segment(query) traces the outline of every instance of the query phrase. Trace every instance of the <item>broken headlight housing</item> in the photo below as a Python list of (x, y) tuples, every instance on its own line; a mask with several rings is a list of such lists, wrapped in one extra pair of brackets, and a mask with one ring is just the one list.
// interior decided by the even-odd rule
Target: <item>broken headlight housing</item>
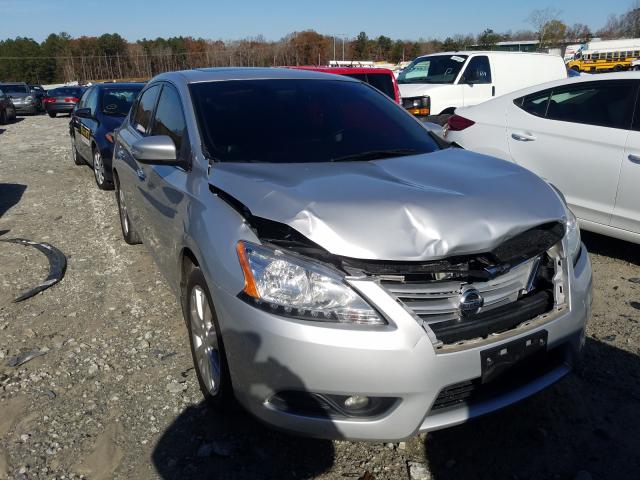
[(581, 250), (581, 238), (580, 231), (577, 219), (568, 207), (566, 207), (567, 214), (566, 231), (565, 235), (567, 242), (567, 257), (570, 258), (574, 266), (577, 262), (579, 258)]
[(244, 300), (264, 310), (283, 316), (312, 321), (367, 325), (383, 325), (387, 323), (355, 290), (345, 283), (344, 278), (337, 272), (320, 264), (287, 254), (279, 250), (246, 242), (239, 241), (236, 248), (245, 280), (245, 287), (239, 296)]

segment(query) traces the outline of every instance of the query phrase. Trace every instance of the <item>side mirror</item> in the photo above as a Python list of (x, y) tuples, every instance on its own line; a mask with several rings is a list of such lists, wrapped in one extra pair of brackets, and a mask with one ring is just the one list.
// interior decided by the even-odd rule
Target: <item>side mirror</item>
[(80, 118), (85, 118), (89, 119), (93, 118), (93, 116), (90, 108), (82, 108), (75, 110), (75, 116), (79, 117)]
[(144, 137), (132, 144), (132, 153), (136, 160), (141, 163), (150, 164), (161, 164), (174, 165), (178, 164), (176, 148), (174, 142), (169, 136), (163, 135)]

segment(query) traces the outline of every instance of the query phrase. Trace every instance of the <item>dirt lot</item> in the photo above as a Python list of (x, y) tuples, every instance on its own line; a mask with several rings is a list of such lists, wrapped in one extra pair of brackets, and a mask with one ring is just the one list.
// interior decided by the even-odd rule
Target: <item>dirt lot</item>
[[(228, 479), (346, 478), (405, 479), (413, 465), (413, 478), (604, 479), (640, 478), (640, 309), (640, 284), (631, 281), (640, 277), (640, 249), (635, 245), (585, 234), (595, 272), (594, 314), (589, 327), (584, 369), (530, 400), (463, 426), (417, 437), (399, 444), (335, 442), (294, 438), (268, 429), (244, 414), (221, 417), (202, 407), (178, 305), (143, 246), (130, 247), (122, 241), (113, 192), (98, 191), (89, 167), (74, 167), (68, 155), (67, 118), (29, 117), (0, 129), (0, 239), (19, 237), (52, 243), (68, 255), (68, 270), (62, 282), (23, 303), (10, 303), (17, 293), (46, 277), (48, 263), (40, 253), (28, 247), (0, 242), (0, 478), (205, 478)], [(44, 354), (18, 367), (10, 367), (15, 356), (32, 350)]]

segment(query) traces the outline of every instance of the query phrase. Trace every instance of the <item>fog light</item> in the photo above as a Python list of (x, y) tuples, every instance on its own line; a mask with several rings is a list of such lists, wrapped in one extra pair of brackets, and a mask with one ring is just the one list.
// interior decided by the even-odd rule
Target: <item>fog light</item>
[(348, 397), (344, 400), (344, 407), (350, 410), (358, 410), (366, 408), (369, 406), (370, 401), (369, 397), (357, 395), (352, 396)]

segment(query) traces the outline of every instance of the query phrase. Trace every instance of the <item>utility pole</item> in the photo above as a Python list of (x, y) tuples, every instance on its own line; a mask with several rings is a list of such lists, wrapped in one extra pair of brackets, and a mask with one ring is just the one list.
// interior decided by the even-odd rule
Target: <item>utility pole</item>
[(332, 58), (335, 63), (336, 49), (336, 37), (334, 34), (333, 39), (333, 56)]
[(336, 34), (332, 34), (333, 40), (333, 60), (335, 63), (336, 59), (336, 47), (337, 37), (340, 37), (342, 40), (342, 59), (344, 62), (345, 58), (345, 40), (347, 35), (342, 33), (334, 33)]

